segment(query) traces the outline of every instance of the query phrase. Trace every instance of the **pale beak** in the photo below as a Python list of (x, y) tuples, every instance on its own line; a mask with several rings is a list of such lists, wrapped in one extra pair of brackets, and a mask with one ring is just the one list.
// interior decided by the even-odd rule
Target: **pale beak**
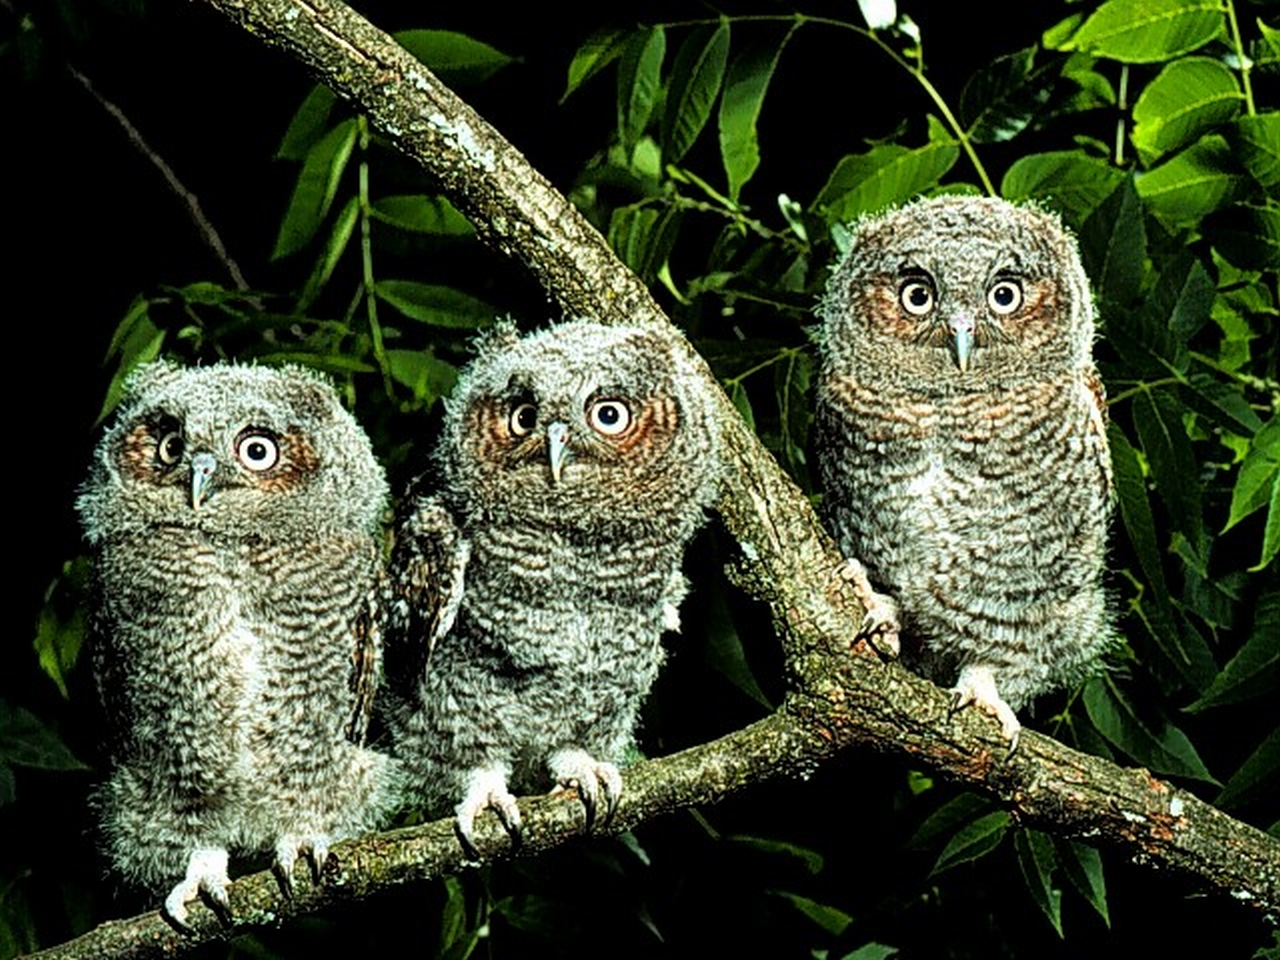
[(950, 319), (949, 326), (954, 338), (954, 352), (957, 365), (962, 374), (967, 371), (972, 350), (976, 323), (973, 318), (965, 314), (957, 314)]
[(547, 441), (549, 457), (553, 480), (558, 483), (570, 453), (568, 446), (569, 430), (568, 426), (562, 422), (553, 422), (547, 426)]
[(201, 452), (194, 455), (191, 462), (191, 496), (193, 509), (198, 509), (207, 497), (217, 465), (215, 457), (210, 452)]

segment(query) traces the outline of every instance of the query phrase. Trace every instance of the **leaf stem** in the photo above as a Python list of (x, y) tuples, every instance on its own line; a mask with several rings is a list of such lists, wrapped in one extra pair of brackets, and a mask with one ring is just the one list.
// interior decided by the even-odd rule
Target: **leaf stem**
[(1250, 74), (1252, 63), (1245, 50), (1234, 6), (1234, 0), (1226, 0), (1226, 9), (1230, 26), (1232, 39), (1241, 75), (1241, 81), (1245, 97), (1248, 116), (1256, 116), (1256, 108), (1251, 87)]
[(361, 156), (359, 167), (359, 197), (361, 224), (361, 245), (362, 271), (366, 312), (374, 355), (383, 378), (384, 389), (388, 398), (394, 398), (394, 388), (377, 313), (371, 232), (373, 219), (369, 187), (369, 168), (368, 155), (371, 139), (367, 118), (361, 114), (358, 118)]

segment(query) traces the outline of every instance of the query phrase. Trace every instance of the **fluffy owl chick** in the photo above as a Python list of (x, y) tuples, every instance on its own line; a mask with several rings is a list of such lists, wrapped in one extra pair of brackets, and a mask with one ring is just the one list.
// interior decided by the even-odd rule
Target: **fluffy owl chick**
[(538, 790), (550, 781), (577, 791), (585, 807), (588, 830), (602, 802), (607, 823), (623, 785), (617, 766), (634, 734), (638, 711), (664, 659), (660, 635), (678, 627), (677, 608), (688, 587), (680, 569), (683, 550), (714, 499), (720, 460), (709, 398), (690, 363), (668, 337), (638, 328), (575, 320), (520, 338), (506, 325), (486, 337), (446, 403), (443, 430), (436, 452), (440, 491), (407, 503), (390, 567), (393, 592), (388, 633), (389, 674), (402, 695), (393, 719), (395, 747), (420, 800), (435, 811), (454, 805), (459, 836), (470, 854), (474, 818), (492, 807), (517, 841), (521, 815), (510, 790)]
[(99, 443), (77, 506), (95, 561), (94, 665), (111, 732), (111, 772), (97, 799), (106, 849), (115, 869), (129, 881), (166, 890), (165, 913), (182, 926), (189, 902), (203, 894), (226, 912), (229, 853), (271, 852), (286, 892), (298, 854), (308, 857), (317, 877), (331, 842), (374, 829), (395, 799), (395, 773), (390, 758), (361, 746), (380, 667), (379, 607), (381, 575), (380, 522), (388, 493), (367, 438), (326, 382), (306, 370), (224, 365), (187, 369), (155, 362), (131, 377), (114, 421)]
[(851, 246), (831, 279), (822, 308), (822, 366), (817, 390), (816, 447), (830, 528), (845, 554), (862, 558), (873, 581), (899, 602), (907, 662), (937, 682), (954, 683), (956, 706), (974, 703), (997, 718), (1012, 746), (1021, 727), (1014, 713), (1034, 697), (1082, 676), (1110, 638), (1102, 579), (1112, 490), (1102, 389), (1091, 358), (1095, 322), (1090, 289), (1073, 240), (1053, 214), (995, 199), (955, 196), (920, 201), (855, 224)]

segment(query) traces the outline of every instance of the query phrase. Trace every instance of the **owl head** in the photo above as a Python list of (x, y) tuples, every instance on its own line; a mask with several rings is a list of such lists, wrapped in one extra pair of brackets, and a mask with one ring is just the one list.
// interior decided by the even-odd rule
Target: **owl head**
[(215, 536), (283, 540), (376, 530), (388, 496), (385, 478), (364, 432), (340, 403), (334, 389), (316, 373), (297, 367), (275, 368), (229, 364), (183, 368), (165, 361), (141, 366), (129, 379), (113, 421), (95, 449), (90, 472), (76, 503), (86, 535), (92, 544), (120, 534), (137, 534), (160, 527), (190, 528)]
[(718, 437), (706, 391), (690, 362), (667, 336), (651, 330), (576, 319), (520, 338), (512, 324), (501, 324), (478, 342), (476, 358), (461, 374), (446, 411), (438, 458), (459, 513), (546, 523), (558, 529), (589, 528), (616, 523), (662, 524), (674, 513), (699, 512), (713, 501), (719, 472)]
[(1074, 241), (1056, 216), (1038, 208), (986, 197), (947, 196), (915, 202), (854, 224), (850, 247), (831, 278), (821, 310), (825, 322), (824, 339), (829, 363), (870, 385), (906, 370), (926, 375), (937, 389), (966, 392), (1088, 365), (1094, 332), (1094, 315), (1089, 286)]

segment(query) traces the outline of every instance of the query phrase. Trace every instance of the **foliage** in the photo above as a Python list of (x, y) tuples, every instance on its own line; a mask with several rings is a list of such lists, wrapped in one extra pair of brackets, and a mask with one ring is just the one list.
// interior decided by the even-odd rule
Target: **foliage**
[[(851, 220), (922, 194), (966, 190), (1057, 209), (1079, 238), (1104, 327), (1097, 351), (1109, 393), (1117, 497), (1113, 589), (1120, 641), (1104, 675), (1041, 704), (1035, 726), (1081, 748), (1173, 778), (1230, 813), (1280, 835), (1280, 730), (1272, 704), (1280, 677), (1280, 302), (1280, 111), (1259, 94), (1280, 69), (1280, 37), (1249, 0), (1106, 0), (1056, 12), (1041, 4), (1010, 45), (987, 62), (966, 58), (957, 38), (927, 32), (926, 3), (860, 23), (811, 14), (723, 16), (572, 32), (581, 41), (568, 62), (522, 63), (494, 46), (450, 29), (412, 29), (397, 35), (416, 56), (469, 96), (518, 71), (567, 71), (557, 111), (584, 110), (590, 158), (576, 163), (570, 196), (663, 302), (712, 365), (738, 410), (805, 490), (814, 491), (809, 460), (813, 309)], [(698, 924), (741, 924), (724, 941), (827, 956), (987, 955), (1101, 941), (1142, 913), (1107, 878), (1124, 867), (1093, 848), (1022, 827), (988, 803), (900, 766), (866, 762), (874, 778), (822, 773), (833, 796), (802, 795), (822, 816), (795, 819), (787, 798), (693, 815), (665, 828), (447, 882), (430, 894), (442, 958), (638, 936), (648, 952), (688, 949)], [(291, 197), (262, 188), (269, 209), (283, 209), (268, 266), (279, 282), (254, 290), (209, 280), (207, 264), (182, 277), (150, 277), (106, 345), (112, 378), (89, 412), (107, 415), (130, 368), (163, 352), (192, 361), (223, 357), (307, 363), (331, 373), (370, 430), (392, 474), (403, 483), (421, 464), (430, 412), (450, 388), (473, 331), (508, 311), (535, 325), (546, 306), (476, 245), (472, 226), (323, 87), (302, 96), (276, 152), (292, 179)], [(691, 614), (677, 656), (649, 706), (644, 747), (662, 752), (730, 728), (779, 698), (776, 658), (750, 609), (716, 576), (702, 577)], [(49, 590), (31, 650), (13, 644), (7, 656), (35, 659), (57, 695), (83, 707), (83, 561), (70, 561)], [(81, 765), (38, 713), (0, 699), (0, 811), (16, 824), (41, 823), (42, 811), (23, 804), (23, 768), (72, 771)], [(67, 910), (32, 905), (55, 885), (30, 881), (30, 861), (0, 859), (0, 957), (90, 923), (89, 894), (61, 886)], [(837, 851), (839, 827), (862, 816), (884, 826), (870, 847), (893, 866), (884, 878), (862, 876)], [(859, 84), (893, 93), (889, 107), (863, 111), (806, 60), (860, 58)], [(329, 917), (315, 927), (239, 944), (234, 955), (286, 956), (337, 936)], [(7, 33), (0, 53), (32, 75), (40, 58), (40, 8)], [(787, 102), (827, 99), (826, 123), (786, 123)], [(965, 84), (935, 84), (934, 56), (973, 72)], [(713, 534), (698, 548), (720, 563), (724, 552)], [(467, 29), (487, 35), (479, 13)]]

